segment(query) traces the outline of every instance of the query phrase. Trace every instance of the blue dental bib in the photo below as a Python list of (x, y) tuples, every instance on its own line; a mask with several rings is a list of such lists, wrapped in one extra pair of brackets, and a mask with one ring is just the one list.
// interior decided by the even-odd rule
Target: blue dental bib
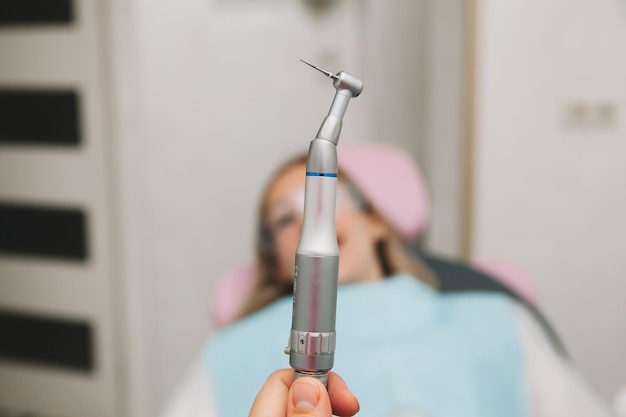
[[(429, 417), (524, 417), (529, 415), (522, 346), (517, 331), (510, 299), (498, 294), (462, 293), (442, 295), (411, 276), (402, 275), (375, 282), (343, 285), (339, 287), (337, 311), (337, 342), (334, 371), (341, 375), (361, 404), (360, 417), (386, 417), (412, 414)], [(277, 369), (289, 367), (288, 356), (283, 353), (291, 328), (292, 298), (287, 297), (215, 334), (204, 350), (204, 363), (213, 387), (218, 414), (222, 417), (247, 416), (256, 395), (269, 375)]]

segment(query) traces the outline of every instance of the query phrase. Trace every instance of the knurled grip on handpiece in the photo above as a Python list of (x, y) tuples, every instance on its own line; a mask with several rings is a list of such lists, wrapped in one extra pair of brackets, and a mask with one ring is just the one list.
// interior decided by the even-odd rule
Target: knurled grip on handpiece
[[(294, 353), (294, 357), (291, 361), (296, 363), (301, 361), (299, 368), (305, 369), (307, 357), (314, 355), (332, 355), (335, 350), (335, 332), (312, 332), (292, 330), (290, 337), (290, 351)], [(327, 365), (328, 369), (332, 369), (333, 361), (329, 358)], [(322, 369), (327, 368), (322, 365)]]

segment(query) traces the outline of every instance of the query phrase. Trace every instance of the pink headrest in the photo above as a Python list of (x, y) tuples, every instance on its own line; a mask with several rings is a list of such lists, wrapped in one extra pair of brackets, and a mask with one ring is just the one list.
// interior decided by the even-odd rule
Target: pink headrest
[(252, 289), (254, 285), (255, 273), (255, 268), (252, 264), (234, 268), (224, 273), (216, 284), (213, 289), (212, 300), (211, 306), (213, 319), (216, 326), (220, 327), (231, 322), (234, 318), (245, 299)]
[(420, 170), (414, 160), (405, 152), (391, 145), (369, 142), (369, 143), (338, 145), (338, 161), (340, 168), (346, 172), (350, 179), (363, 195), (398, 232), (405, 241), (413, 240), (423, 230), (428, 220), (430, 209), (428, 190)]
[(519, 264), (513, 261), (506, 259), (494, 257), (482, 257), (472, 261), (473, 266), (477, 269), (487, 273), (493, 276), (522, 297), (531, 304), (537, 305), (538, 301), (538, 293), (535, 282), (534, 276)]

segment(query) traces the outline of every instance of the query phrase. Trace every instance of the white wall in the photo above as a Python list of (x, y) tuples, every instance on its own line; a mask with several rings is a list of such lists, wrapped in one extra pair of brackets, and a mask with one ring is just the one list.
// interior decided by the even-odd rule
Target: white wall
[(193, 355), (210, 332), (209, 299), (213, 283), (228, 268), (252, 260), (256, 205), (263, 184), (280, 161), (297, 152), (305, 152), (329, 108), (335, 90), (328, 79), (297, 61), (301, 58), (333, 71), (345, 69), (365, 79), (364, 93), (350, 104), (344, 123), (341, 141), (384, 140), (397, 143), (417, 154), (422, 115), (420, 94), (424, 79), (422, 21), (424, 3), (406, 0), (391, 3), (356, 0), (338, 1), (332, 13), (316, 15), (307, 10), (302, 2), (288, 0), (258, 1), (188, 0), (137, 0), (135, 10), (139, 26), (137, 45), (143, 126), (148, 143), (149, 211), (151, 293), (153, 366), (156, 397), (161, 404), (174, 387)]
[[(480, 3), (478, 56), (479, 70), (474, 252), (478, 255), (499, 254), (519, 261), (536, 276), (542, 305), (562, 335), (574, 359), (603, 395), (612, 397), (618, 385), (626, 383), (626, 188), (626, 2), (611, 0), (556, 0), (548, 2), (539, 0), (485, 0)], [(602, 101), (614, 106), (614, 118), (602, 121), (593, 114)], [(580, 101), (585, 114), (570, 114)]]

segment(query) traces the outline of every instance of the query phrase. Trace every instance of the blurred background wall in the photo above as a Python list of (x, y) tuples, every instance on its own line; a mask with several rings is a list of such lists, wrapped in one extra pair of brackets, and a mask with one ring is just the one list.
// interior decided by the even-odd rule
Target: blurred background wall
[(430, 249), (449, 256), (497, 255), (518, 261), (536, 277), (542, 304), (586, 376), (607, 399), (626, 381), (626, 303), (626, 266), (621, 255), (626, 230), (624, 182), (626, 175), (624, 106), (626, 78), (626, 4), (614, 0), (541, 2), (520, 0), (468, 2), (457, 0), (341, 0), (326, 2), (281, 0), (75, 0), (70, 24), (0, 25), (0, 88), (25, 87), (66, 88), (79, 96), (82, 132), (78, 146), (0, 144), (0, 200), (80, 209), (86, 219), (89, 255), (79, 259), (44, 259), (36, 254), (0, 253), (0, 308), (46, 317), (60, 317), (91, 329), (94, 342), (93, 366), (78, 371), (29, 361), (0, 360), (0, 409), (55, 415), (153, 416), (164, 404), (211, 330), (209, 300), (212, 287), (223, 270), (252, 260), (256, 206), (262, 187), (280, 160), (306, 149), (328, 109), (334, 91), (327, 80), (297, 61), (301, 58), (332, 71), (349, 70), (365, 79), (365, 92), (349, 106), (342, 134), (342, 143), (376, 139), (397, 144), (413, 154), (423, 167), (433, 190), (434, 212), (426, 243)]
[(602, 394), (609, 398), (626, 378), (626, 257), (626, 85), (626, 3), (617, 1), (507, 1), (487, 0), (481, 2), (479, 13), (476, 152), (474, 189), (473, 254), (502, 254), (517, 260), (535, 275), (542, 305), (561, 333), (576, 362)]

